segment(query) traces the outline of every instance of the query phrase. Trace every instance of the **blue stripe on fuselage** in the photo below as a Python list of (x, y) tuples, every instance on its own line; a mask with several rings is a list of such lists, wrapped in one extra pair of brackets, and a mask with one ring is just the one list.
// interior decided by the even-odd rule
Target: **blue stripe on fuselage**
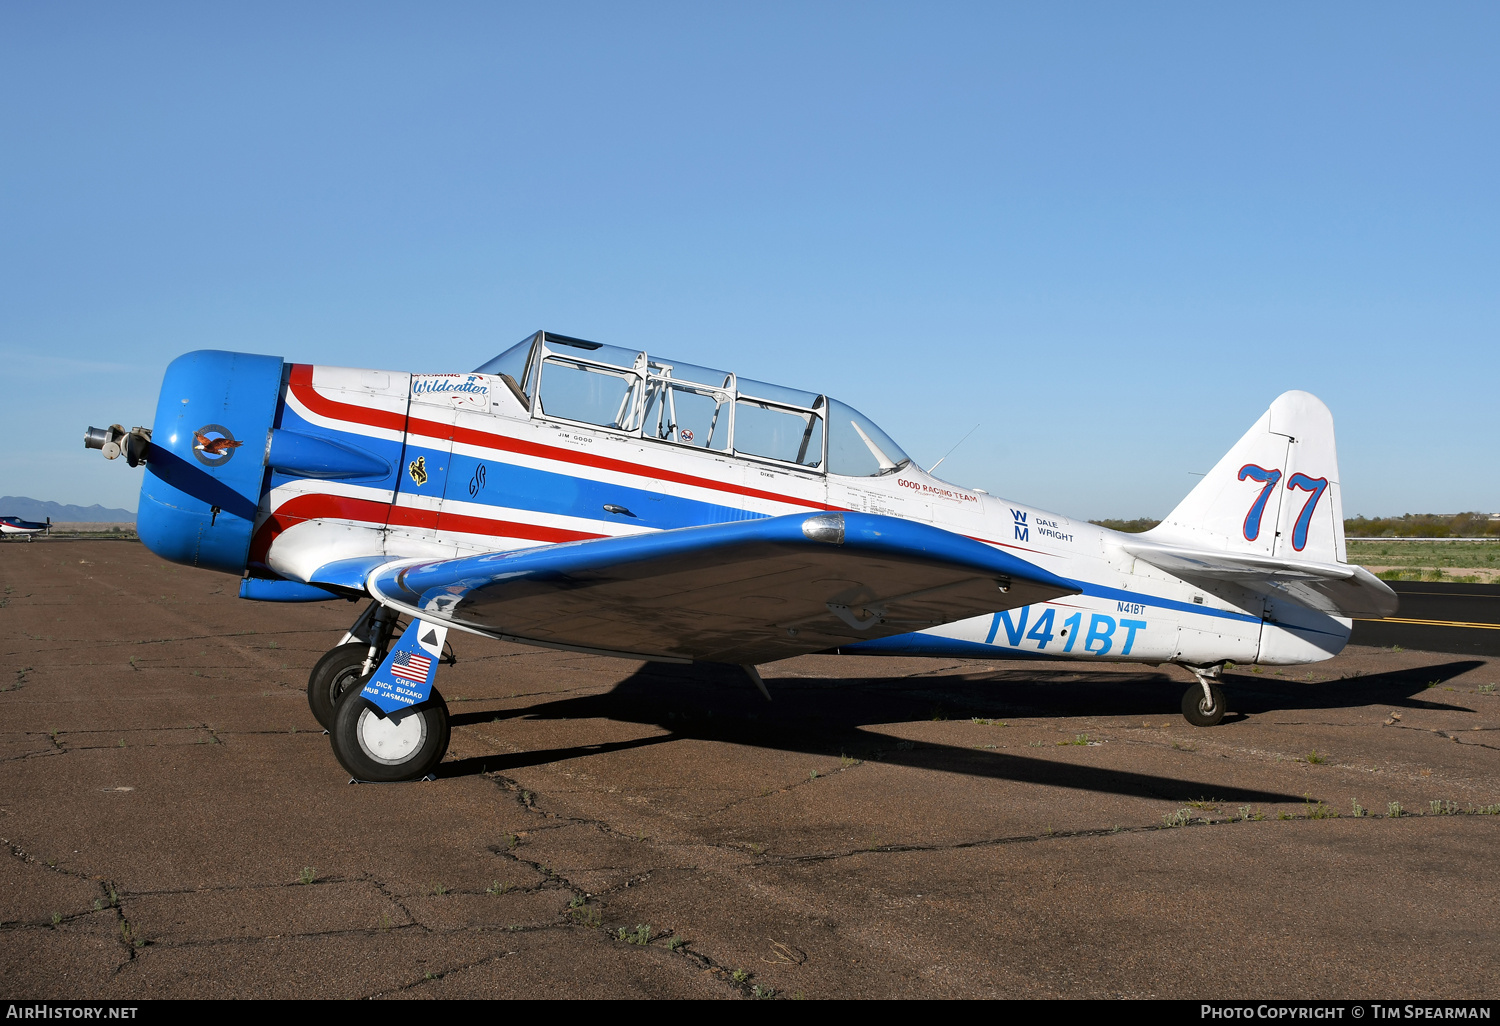
[[(450, 462), (446, 499), (559, 515), (578, 517), (661, 530), (761, 519), (771, 515), (645, 489), (520, 466), (497, 459), (483, 459), (456, 453)], [(606, 504), (624, 507), (635, 515), (613, 514), (603, 510)], [(486, 470), (482, 487), (478, 483), (477, 470), (482, 463)]]

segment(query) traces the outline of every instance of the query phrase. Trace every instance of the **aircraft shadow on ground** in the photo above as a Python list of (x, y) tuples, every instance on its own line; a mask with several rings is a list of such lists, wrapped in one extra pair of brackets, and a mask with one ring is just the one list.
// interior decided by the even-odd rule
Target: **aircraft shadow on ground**
[[(600, 718), (655, 726), (669, 733), (630, 741), (470, 758), (444, 764), (439, 774), (446, 777), (494, 772), (690, 738), (834, 757), (850, 757), (1040, 785), (1176, 801), (1207, 797), (1221, 801), (1294, 802), (1305, 796), (1232, 787), (1217, 783), (1077, 765), (997, 751), (927, 743), (910, 744), (870, 726), (930, 719), (1113, 716), (1153, 718), (1178, 716), (1185, 683), (1159, 671), (1093, 673), (1074, 668), (982, 671), (917, 677), (777, 678), (772, 668), (766, 680), (774, 700), (767, 705), (737, 667), (647, 663), (606, 693), (560, 700), (517, 709), (453, 715), (453, 726), (518, 718), (555, 719)], [(1226, 674), (1230, 708), (1239, 714), (1388, 705), (1399, 708), (1451, 708), (1414, 697), (1483, 663), (1474, 660), (1462, 660), (1314, 684), (1252, 674)]]

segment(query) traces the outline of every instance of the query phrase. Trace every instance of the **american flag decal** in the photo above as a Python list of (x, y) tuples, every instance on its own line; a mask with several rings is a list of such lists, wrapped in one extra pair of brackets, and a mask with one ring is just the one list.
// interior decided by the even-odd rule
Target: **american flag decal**
[(400, 652), (393, 661), (391, 667), (391, 673), (398, 677), (418, 683), (425, 684), (432, 664), (432, 659), (422, 654), (411, 652)]

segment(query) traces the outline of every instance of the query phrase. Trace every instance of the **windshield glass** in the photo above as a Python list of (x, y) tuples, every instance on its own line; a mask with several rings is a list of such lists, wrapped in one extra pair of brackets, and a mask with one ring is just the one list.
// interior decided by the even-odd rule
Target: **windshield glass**
[(848, 476), (878, 476), (897, 472), (910, 463), (910, 459), (890, 437), (871, 421), (848, 405), (835, 400), (828, 400), (829, 438), (828, 472)]
[(539, 332), (522, 341), (476, 369), (474, 373), (480, 373), (499, 376), (511, 390), (526, 409), (530, 410), (530, 390), (529, 373), (532, 355)]

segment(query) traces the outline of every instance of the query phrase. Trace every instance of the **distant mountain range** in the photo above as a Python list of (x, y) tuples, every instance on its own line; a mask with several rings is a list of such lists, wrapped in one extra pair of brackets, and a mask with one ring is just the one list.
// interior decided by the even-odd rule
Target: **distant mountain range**
[(32, 499), (28, 497), (0, 496), (0, 516), (15, 516), (25, 520), (40, 522), (50, 517), (54, 522), (67, 523), (134, 522), (136, 517), (135, 511), (107, 508), (97, 504), (86, 507)]

